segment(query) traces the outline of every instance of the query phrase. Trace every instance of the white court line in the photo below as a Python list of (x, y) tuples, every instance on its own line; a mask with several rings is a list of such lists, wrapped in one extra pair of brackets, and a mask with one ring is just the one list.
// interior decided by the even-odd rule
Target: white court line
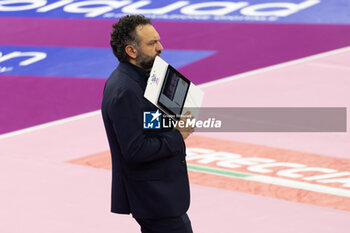
[(237, 179), (248, 180), (262, 183), (271, 184), (297, 189), (302, 189), (307, 191), (311, 191), (321, 193), (350, 198), (350, 190), (339, 188), (322, 185), (292, 180), (282, 178), (263, 175), (244, 172), (236, 171), (234, 169), (230, 170), (218, 168), (204, 166), (193, 164), (191, 164), (189, 160), (188, 165), (188, 169), (192, 171), (209, 174), (213, 174), (218, 176), (222, 176), (231, 178), (233, 177)]
[[(284, 67), (320, 58), (348, 51), (350, 51), (350, 46), (330, 51), (314, 55), (286, 62), (271, 66), (239, 74), (231, 76), (217, 80), (198, 85), (199, 87), (204, 88), (211, 86), (242, 78), (253, 75), (255, 74), (273, 70)], [(26, 133), (40, 129), (46, 128), (51, 126), (60, 124), (88, 117), (96, 115), (102, 112), (99, 110), (94, 111), (66, 118), (38, 125), (15, 131), (3, 134), (0, 135), (0, 140), (6, 138)]]
[(197, 85), (203, 88), (204, 88), (215, 85), (220, 84), (234, 80), (243, 78), (249, 76), (277, 69), (293, 65), (302, 63), (308, 61), (324, 57), (337, 54), (348, 51), (350, 51), (350, 46), (349, 46), (347, 47), (346, 47), (330, 51), (310, 56), (290, 61), (262, 68), (255, 70), (242, 73), (224, 78), (217, 80), (211, 81), (203, 84)]

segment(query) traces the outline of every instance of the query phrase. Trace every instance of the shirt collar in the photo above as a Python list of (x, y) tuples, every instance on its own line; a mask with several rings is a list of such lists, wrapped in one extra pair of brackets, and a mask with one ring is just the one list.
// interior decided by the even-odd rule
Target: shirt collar
[(144, 91), (147, 84), (147, 81), (150, 74), (150, 72), (143, 69), (131, 63), (127, 62), (121, 62), (118, 67), (119, 70), (123, 72), (128, 73), (130, 77), (131, 78), (135, 81), (141, 86)]

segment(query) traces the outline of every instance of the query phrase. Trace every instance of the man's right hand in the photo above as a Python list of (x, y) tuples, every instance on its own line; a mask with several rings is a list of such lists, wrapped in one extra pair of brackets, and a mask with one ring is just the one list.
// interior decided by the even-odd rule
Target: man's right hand
[(179, 127), (179, 124), (177, 124), (176, 129), (178, 129), (180, 132), (184, 140), (191, 134), (194, 132), (194, 127), (191, 127), (189, 124), (187, 128), (186, 125), (187, 125), (187, 121), (194, 119), (193, 115), (192, 117), (190, 111), (187, 111), (182, 117), (181, 115), (180, 121), (183, 121), (185, 127)]

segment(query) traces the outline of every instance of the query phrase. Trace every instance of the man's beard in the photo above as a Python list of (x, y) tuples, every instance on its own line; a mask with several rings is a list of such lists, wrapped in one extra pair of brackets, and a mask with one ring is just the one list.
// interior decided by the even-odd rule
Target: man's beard
[(138, 65), (144, 69), (145, 70), (151, 70), (152, 67), (155, 59), (155, 57), (160, 55), (160, 53), (156, 54), (154, 57), (150, 56), (149, 56), (145, 54), (140, 50), (138, 51), (139, 55), (136, 59), (136, 65)]

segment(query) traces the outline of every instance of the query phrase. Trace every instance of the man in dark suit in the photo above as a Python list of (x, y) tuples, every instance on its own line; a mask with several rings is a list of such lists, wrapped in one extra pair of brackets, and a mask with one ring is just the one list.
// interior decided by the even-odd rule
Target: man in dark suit
[(112, 186), (111, 211), (120, 214), (131, 214), (140, 225), (142, 233), (192, 233), (191, 222), (186, 213), (189, 207), (190, 197), (187, 169), (185, 158), (186, 154), (184, 140), (193, 132), (193, 128), (181, 129), (159, 129), (147, 130), (143, 128), (143, 120), (144, 110), (156, 112), (157, 108), (143, 97), (149, 73), (156, 56), (160, 55), (163, 48), (160, 42), (160, 37), (152, 25), (150, 20), (141, 15), (131, 15), (121, 18), (113, 27), (113, 31), (111, 35), (111, 46), (120, 63), (110, 76), (105, 85), (102, 104), (102, 115), (110, 147), (112, 159)]

